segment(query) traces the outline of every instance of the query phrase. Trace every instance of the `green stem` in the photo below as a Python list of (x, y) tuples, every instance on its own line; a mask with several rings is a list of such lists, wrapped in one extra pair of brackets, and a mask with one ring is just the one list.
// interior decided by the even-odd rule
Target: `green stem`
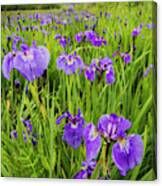
[(25, 98), (26, 90), (27, 83), (28, 85), (28, 81), (25, 81), (23, 92), (22, 96), (22, 100), (20, 110), (20, 117), (21, 117), (23, 112), (24, 104), (25, 100), (24, 102)]

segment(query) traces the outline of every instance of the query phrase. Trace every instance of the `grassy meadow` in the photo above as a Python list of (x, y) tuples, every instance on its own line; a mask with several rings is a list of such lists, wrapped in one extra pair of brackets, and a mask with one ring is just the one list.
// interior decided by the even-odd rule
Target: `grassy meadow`
[[(8, 41), (8, 36), (13, 37), (18, 36), (22, 38), (29, 47), (35, 40), (38, 46), (44, 46), (49, 50), (50, 56), (50, 61), (47, 68), (42, 76), (31, 82), (26, 80), (16, 69), (11, 71), (9, 80), (4, 77), (1, 72), (1, 154), (2, 158), (1, 173), (3, 177), (61, 178), (70, 179), (80, 170), (82, 161), (84, 161), (86, 157), (84, 141), (76, 150), (63, 141), (62, 137), (66, 120), (63, 120), (60, 125), (56, 125), (56, 119), (61, 115), (68, 110), (74, 115), (77, 113), (79, 107), (87, 123), (92, 122), (96, 127), (100, 117), (104, 114), (109, 114), (114, 113), (123, 116), (131, 121), (132, 125), (127, 134), (137, 134), (141, 135), (144, 146), (142, 161), (139, 165), (128, 171), (127, 176), (121, 176), (119, 171), (112, 161), (111, 151), (112, 145), (107, 154), (108, 158), (108, 162), (105, 166), (104, 159), (104, 152), (105, 142), (102, 140), (102, 146), (99, 153), (99, 159), (97, 165), (92, 174), (91, 179), (130, 180), (155, 180), (157, 175), (156, 168), (156, 36), (156, 27), (150, 28), (147, 25), (152, 23), (156, 24), (156, 18), (154, 13), (155, 5), (153, 2), (128, 3), (109, 3), (75, 4), (73, 7), (75, 13), (66, 14), (69, 10), (70, 4), (59, 4), (56, 8), (41, 10), (35, 5), (35, 10), (18, 10), (8, 11), (6, 10), (1, 12), (1, 65), (5, 55), (12, 50), (12, 42)], [(69, 54), (77, 53), (82, 59), (85, 65), (89, 65), (93, 59), (103, 58), (107, 56), (112, 59), (115, 75), (115, 82), (111, 85), (106, 84), (104, 79), (97, 76), (93, 82), (88, 81), (84, 76), (84, 72), (68, 75), (62, 70), (58, 70), (56, 63), (57, 59), (63, 51)], [(85, 25), (91, 28), (95, 23), (95, 32), (104, 37), (108, 44), (96, 47), (87, 42), (78, 43), (74, 38), (75, 34), (86, 31)], [(31, 133), (36, 134), (36, 146), (31, 143), (33, 136), (28, 135), (25, 127), (22, 122), (22, 118), (26, 119), (30, 119), (33, 128)], [(125, 64), (120, 56), (112, 57), (116, 50), (129, 53), (131, 57), (131, 63)], [(58, 33), (71, 39), (64, 49), (54, 37)], [(48, 15), (52, 20), (49, 24), (41, 25), (40, 20), (36, 20), (34, 16), (37, 12), (45, 19)], [(137, 28), (141, 24), (143, 24), (140, 34), (134, 40), (131, 34), (134, 28)], [(67, 25), (57, 24), (54, 18), (55, 16), (62, 21), (66, 19)], [(11, 137), (11, 130), (16, 130), (18, 134), (17, 140)], [(142, 75), (152, 63), (154, 65), (146, 76)], [(25, 131), (27, 139), (24, 143), (22, 131)], [(86, 12), (89, 16), (82, 16), (82, 11)], [(15, 86), (15, 80), (19, 81), (19, 86)], [(80, 21), (76, 21), (76, 16), (81, 17)], [(107, 167), (109, 167), (109, 176), (107, 173)], [(37, 29), (31, 29), (32, 26)], [(23, 29), (25, 27), (29, 29)]]

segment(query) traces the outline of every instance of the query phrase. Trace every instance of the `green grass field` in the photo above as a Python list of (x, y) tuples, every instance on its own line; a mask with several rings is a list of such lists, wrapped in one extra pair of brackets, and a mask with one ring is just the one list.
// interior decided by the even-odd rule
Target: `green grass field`
[[(36, 21), (32, 21), (28, 18), (28, 14), (42, 13), (61, 16), (67, 20), (66, 14), (59, 12), (62, 10), (67, 10), (69, 5), (61, 5), (58, 10), (53, 9), (47, 10), (12, 11), (10, 15), (16, 18), (17, 14), (25, 15), (25, 22), (20, 19), (21, 26), (38, 26), (38, 31), (25, 30), (17, 30), (18, 25), (15, 18), (12, 21), (12, 25), (8, 25), (8, 18), (9, 12), (2, 11), (1, 58), (3, 64), (4, 54), (3, 49), (7, 52), (12, 51), (11, 47), (6, 38), (14, 34), (21, 37), (30, 47), (34, 39), (38, 45), (45, 45), (48, 49), (50, 53), (50, 60), (45, 77), (41, 77), (29, 83), (16, 69), (11, 72), (9, 80), (5, 79), (2, 73), (1, 80), (1, 151), (2, 158), (1, 173), (3, 177), (24, 177), (71, 178), (80, 170), (82, 161), (85, 161), (85, 148), (84, 143), (76, 150), (69, 146), (62, 138), (65, 121), (56, 126), (56, 118), (68, 110), (74, 115), (80, 107), (86, 123), (92, 122), (97, 126), (98, 119), (104, 114), (115, 113), (129, 119), (132, 123), (132, 127), (129, 129), (128, 134), (136, 133), (141, 135), (144, 145), (144, 155), (141, 163), (133, 169), (129, 171), (126, 176), (121, 176), (111, 157), (111, 150), (109, 150), (108, 155), (109, 160), (107, 165), (111, 171), (108, 177), (105, 172), (104, 156), (102, 155), (105, 144), (102, 140), (101, 158), (94, 171), (91, 178), (96, 179), (109, 179), (114, 180), (118, 179), (131, 180), (152, 180), (156, 179), (156, 76), (156, 47), (155, 28), (148, 29), (147, 24), (154, 22), (156, 25), (156, 19), (153, 12), (155, 4), (151, 2), (139, 3), (109, 3), (87, 4), (77, 4), (73, 7), (78, 13), (82, 10), (88, 11), (99, 17), (95, 31), (101, 35), (103, 34), (103, 30), (106, 29), (106, 33), (102, 36), (107, 40), (108, 45), (97, 47), (92, 46), (88, 43), (78, 44), (74, 39), (74, 35), (79, 32), (85, 30), (84, 25), (92, 26), (92, 21), (88, 19), (78, 23), (73, 15), (70, 18), (73, 24), (59, 25), (57, 30), (53, 29), (54, 22), (43, 27), (49, 34), (42, 34), (40, 23)], [(107, 85), (102, 77), (100, 81), (96, 78), (92, 83), (84, 77), (84, 73), (78, 74), (66, 75), (64, 71), (59, 71), (56, 66), (56, 58), (64, 51), (72, 54), (75, 50), (80, 55), (86, 65), (90, 64), (93, 58), (103, 58), (108, 55), (113, 61), (115, 74), (115, 83), (111, 85)], [(27, 143), (24, 142), (22, 132), (26, 130), (20, 118), (30, 118), (33, 128), (33, 133), (37, 133), (37, 145), (33, 146), (30, 138), (27, 134)], [(119, 57), (112, 58), (113, 53), (118, 49), (119, 41), (121, 51), (128, 51), (132, 57), (132, 61), (128, 64), (124, 64), (123, 60)], [(72, 41), (71, 47), (62, 48), (54, 38), (57, 33), (70, 37)], [(140, 34), (135, 41), (136, 51), (133, 53), (133, 40), (131, 34), (132, 30), (142, 23), (144, 24)], [(18, 139), (10, 139), (10, 132), (13, 130), (17, 130), (18, 134)], [(143, 74), (151, 63), (154, 67), (145, 78)], [(112, 15), (108, 18), (103, 15), (100, 18), (100, 11), (104, 12), (108, 12)], [(21, 84), (19, 88), (15, 88), (14, 81), (15, 79), (19, 80)], [(28, 92), (26, 95), (26, 86), (28, 86)]]

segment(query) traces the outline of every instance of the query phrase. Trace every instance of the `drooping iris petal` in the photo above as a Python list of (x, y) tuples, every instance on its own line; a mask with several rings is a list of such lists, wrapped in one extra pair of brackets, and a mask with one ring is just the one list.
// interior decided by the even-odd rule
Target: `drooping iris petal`
[(71, 146), (75, 149), (77, 149), (80, 145), (82, 141), (83, 131), (83, 124), (81, 123), (79, 123), (75, 125), (71, 123), (67, 123), (64, 128), (64, 133), (62, 139), (65, 141)]
[(143, 155), (143, 144), (141, 136), (139, 135), (132, 134), (125, 139), (119, 140), (121, 141), (117, 142), (113, 145), (112, 152), (112, 158), (115, 164), (120, 171), (120, 172), (122, 176), (126, 176), (127, 171), (134, 168), (137, 165), (141, 163)]
[(89, 124), (88, 124), (84, 130), (84, 137), (86, 149), (86, 161), (89, 162), (97, 157), (98, 154), (101, 147), (101, 138), (99, 134), (98, 134), (96, 129), (94, 125), (91, 123)]
[(10, 79), (10, 73), (14, 67), (13, 66), (13, 60), (15, 56), (15, 53), (9, 52), (4, 58), (2, 68), (3, 74), (6, 79)]

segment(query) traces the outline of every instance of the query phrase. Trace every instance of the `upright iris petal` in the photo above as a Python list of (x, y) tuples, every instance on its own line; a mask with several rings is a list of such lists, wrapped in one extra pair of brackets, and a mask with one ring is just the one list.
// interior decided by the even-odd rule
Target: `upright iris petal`
[(89, 162), (97, 157), (99, 151), (101, 147), (101, 138), (97, 131), (97, 130), (93, 124), (91, 123), (89, 124), (88, 124), (84, 130), (84, 137), (86, 148), (86, 161)]
[(127, 137), (128, 138), (123, 138), (121, 139), (113, 145), (112, 152), (112, 157), (115, 164), (120, 171), (120, 172), (122, 176), (126, 176), (127, 171), (134, 168), (137, 165), (141, 163), (143, 155), (143, 143), (140, 135), (137, 135), (133, 134)]
[(131, 122), (123, 117), (122, 116), (118, 116), (115, 114), (112, 114), (108, 115), (104, 115), (101, 117), (100, 118), (98, 122), (98, 130), (101, 135), (108, 141), (106, 142), (110, 142), (110, 140), (116, 140), (120, 135), (120, 137), (124, 137), (125, 135), (125, 131), (129, 129), (131, 126)]

